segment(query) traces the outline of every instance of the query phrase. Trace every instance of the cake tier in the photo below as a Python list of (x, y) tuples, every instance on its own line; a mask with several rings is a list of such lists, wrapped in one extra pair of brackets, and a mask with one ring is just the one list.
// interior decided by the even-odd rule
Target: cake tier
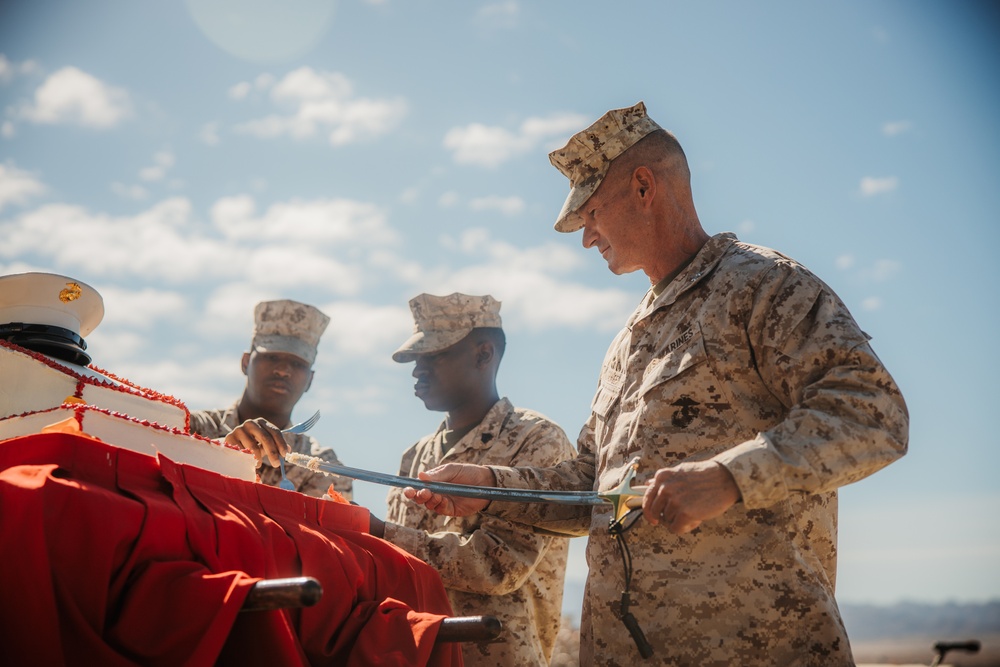
[(46, 428), (72, 419), (76, 427), (61, 426), (59, 430), (78, 430), (110, 445), (152, 456), (161, 452), (172, 460), (248, 481), (256, 481), (255, 458), (249, 453), (206, 438), (95, 406), (69, 402), (53, 408), (0, 418), (0, 441), (11, 438), (43, 432)]
[(149, 421), (167, 427), (187, 431), (189, 427), (189, 412), (181, 401), (138, 386), (93, 367), (79, 366), (30, 351), (5, 341), (0, 340), (0, 408), (0, 418), (40, 411), (59, 406), (68, 398), (73, 397), (86, 403), (127, 415), (135, 419)]

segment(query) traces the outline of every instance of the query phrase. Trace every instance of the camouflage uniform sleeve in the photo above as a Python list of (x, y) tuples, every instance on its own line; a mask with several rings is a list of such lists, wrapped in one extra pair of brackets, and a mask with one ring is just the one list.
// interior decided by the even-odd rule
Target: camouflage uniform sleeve
[[(385, 539), (434, 566), (439, 572), (446, 588), (477, 594), (506, 595), (520, 588), (538, 565), (554, 537), (536, 532), (529, 527), (495, 516), (480, 514), (478, 524), (464, 532), (430, 532), (387, 522), (385, 526)], [(523, 446), (511, 462), (543, 466), (555, 464), (572, 456), (573, 449), (563, 430), (550, 422), (543, 422), (526, 434)]]
[[(578, 452), (576, 457), (546, 468), (532, 466), (518, 467), (489, 466), (497, 479), (497, 486), (504, 488), (539, 489), (576, 491), (593, 489), (595, 477), (595, 416), (591, 415), (578, 436)], [(538, 530), (565, 536), (583, 536), (589, 534), (592, 511), (591, 507), (550, 504), (492, 502), (484, 512), (512, 521), (532, 526)]]
[(822, 493), (864, 478), (905, 454), (908, 440), (908, 413), (900, 391), (844, 305), (828, 287), (803, 268), (780, 265), (767, 273), (758, 289), (748, 331), (761, 378), (788, 409), (787, 417), (773, 428), (714, 457), (732, 473), (747, 508), (764, 508), (795, 493)]

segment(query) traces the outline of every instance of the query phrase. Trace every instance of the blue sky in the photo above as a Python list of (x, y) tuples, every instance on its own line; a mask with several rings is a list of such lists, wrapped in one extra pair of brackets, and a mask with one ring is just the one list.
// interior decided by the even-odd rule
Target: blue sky
[[(632, 2), (627, 13), (608, 2), (286, 1), (279, 12), (266, 0), (161, 2), (33, 0), (0, 4), (0, 275), (35, 270), (66, 274), (94, 285), (105, 298), (106, 318), (88, 340), (96, 365), (182, 399), (193, 409), (228, 406), (243, 390), (238, 358), (249, 342), (252, 307), (258, 300), (289, 297), (317, 305), (333, 318), (321, 345), (314, 384), (295, 415), (324, 412), (314, 432), (349, 464), (395, 473), (401, 451), (440, 422), (412, 395), (411, 367), (389, 359), (412, 327), (406, 301), (417, 293), (489, 293), (500, 299), (509, 344), (499, 380), (501, 393), (558, 421), (574, 439), (586, 417), (604, 350), (647, 286), (643, 275), (613, 276), (597, 253), (551, 228), (569, 186), (545, 155), (608, 110), (644, 100), (653, 118), (676, 133), (690, 157), (698, 212), (708, 232), (734, 231), (745, 241), (771, 246), (805, 263), (841, 294), (901, 386), (911, 411), (911, 451), (902, 461), (842, 492), (839, 598), (847, 602), (976, 601), (1000, 597), (1000, 457), (994, 420), (998, 381), (1000, 170), (998, 10), (994, 4), (966, 2)], [(384, 488), (359, 483), (358, 500), (384, 514)], [(569, 580), (583, 581), (582, 540), (575, 541)]]

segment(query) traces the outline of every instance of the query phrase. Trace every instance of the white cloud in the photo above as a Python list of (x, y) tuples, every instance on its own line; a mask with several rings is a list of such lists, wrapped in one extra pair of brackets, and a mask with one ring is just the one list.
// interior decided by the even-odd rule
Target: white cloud
[(860, 183), (860, 191), (863, 196), (869, 197), (894, 191), (899, 186), (899, 179), (896, 177), (886, 177), (882, 178), (870, 177), (863, 177)]
[(81, 207), (63, 204), (45, 205), (4, 224), (5, 243), (0, 245), (0, 257), (44, 257), (49, 264), (67, 271), (83, 271), (96, 276), (122, 276), (175, 284), (216, 276), (237, 275), (244, 271), (240, 261), (245, 250), (220, 241), (199, 236), (197, 226), (192, 220), (190, 203), (181, 197), (162, 201), (133, 216), (114, 217), (101, 213), (90, 213)]
[(883, 282), (891, 279), (897, 275), (902, 269), (902, 263), (897, 260), (887, 259), (878, 259), (871, 271), (871, 276), (874, 281), (879, 282)]
[(397, 306), (380, 306), (357, 301), (338, 301), (319, 307), (331, 320), (322, 339), (321, 353), (325, 358), (380, 357), (389, 349), (393, 349), (409, 336), (413, 326), (409, 309), (405, 304)]
[(475, 164), (480, 166), (495, 167), (517, 155), (527, 153), (533, 145), (530, 141), (503, 128), (485, 126), (476, 122), (465, 127), (453, 128), (446, 133), (443, 143), (445, 148), (453, 151), (453, 159), (460, 164)]
[(252, 84), (248, 82), (241, 82), (229, 88), (228, 94), (231, 99), (238, 100), (245, 99), (248, 95), (252, 88)]
[(755, 230), (756, 225), (754, 221), (749, 219), (745, 219), (738, 224), (737, 229), (740, 234), (749, 234)]
[(524, 121), (515, 132), (504, 128), (476, 123), (450, 129), (445, 135), (443, 142), (444, 147), (453, 152), (453, 159), (460, 164), (472, 164), (487, 167), (494, 167), (513, 158), (533, 151), (539, 145), (557, 138), (563, 138), (586, 124), (585, 118), (577, 114), (557, 114), (544, 118), (530, 118)]
[(525, 208), (525, 204), (524, 200), (516, 196), (503, 197), (495, 195), (472, 199), (469, 204), (469, 208), (474, 211), (481, 211), (496, 210), (508, 216), (516, 215), (522, 212)]
[(421, 193), (419, 187), (409, 187), (404, 189), (400, 195), (400, 202), (407, 204), (415, 204), (419, 199)]
[(439, 198), (438, 202), (441, 207), (446, 208), (450, 208), (456, 205), (460, 199), (459, 194), (453, 191), (449, 191), (442, 194)]
[[(859, 280), (865, 283), (876, 283), (889, 281), (899, 275), (903, 268), (902, 262), (892, 259), (877, 259), (872, 265), (857, 268), (855, 274)], [(856, 262), (854, 257), (848, 253), (836, 258), (835, 265), (838, 269), (846, 271), (855, 268)]]
[(16, 135), (16, 130), (14, 124), (8, 120), (3, 122), (0, 126), (0, 135), (4, 138), (11, 138)]
[(908, 132), (913, 129), (913, 125), (910, 121), (904, 120), (894, 121), (884, 123), (882, 127), (882, 132), (885, 136), (892, 137)]
[(65, 67), (50, 75), (35, 92), (33, 103), (26, 103), (20, 108), (19, 116), (34, 123), (43, 124), (73, 124), (100, 129), (111, 128), (130, 116), (132, 104), (128, 94), (125, 90), (108, 85), (93, 76), (74, 67)]
[(272, 242), (276, 241), (341, 247), (376, 246), (397, 243), (397, 234), (387, 225), (385, 212), (375, 205), (347, 199), (295, 200), (273, 204), (259, 217), (255, 217), (256, 203), (249, 194), (219, 199), (211, 210), (211, 217), (216, 227), (229, 239), (242, 241), (251, 240)]
[(517, 20), (520, 14), (520, 8), (517, 2), (513, 0), (506, 0), (508, 1), (498, 3), (490, 4), (480, 8), (477, 14), (477, 20), (492, 27), (499, 27), (509, 28), (517, 26)]
[(173, 319), (183, 321), (187, 314), (185, 297), (179, 292), (148, 287), (132, 290), (112, 285), (101, 288), (101, 295), (105, 304), (105, 315), (104, 322), (112, 328), (132, 328), (146, 330), (153, 328), (161, 322)]
[(167, 172), (175, 163), (175, 158), (172, 152), (168, 150), (156, 152), (153, 157), (153, 165), (141, 169), (138, 176), (141, 180), (149, 182), (162, 180), (165, 176)]
[(882, 305), (882, 300), (878, 297), (867, 297), (862, 302), (862, 308), (867, 311), (875, 311), (881, 309)]
[(219, 123), (215, 122), (210, 122), (203, 125), (200, 131), (199, 138), (203, 143), (209, 146), (214, 146), (219, 144), (220, 140), (218, 132), (219, 128)]
[[(327, 337), (337, 351), (328, 357), (346, 363), (362, 358), (385, 361), (385, 351), (400, 343), (411, 326), (405, 303), (382, 304), (369, 302), (379, 284), (408, 295), (417, 291), (491, 293), (505, 302), (505, 321), (524, 331), (565, 327), (609, 332), (615, 330), (631, 311), (636, 296), (617, 289), (594, 289), (578, 283), (572, 275), (584, 266), (581, 253), (560, 242), (526, 248), (499, 241), (485, 228), (466, 229), (459, 236), (443, 239), (455, 266), (402, 256), (394, 250), (399, 240), (378, 206), (351, 200), (295, 200), (273, 203), (260, 212), (251, 195), (221, 198), (211, 207), (208, 226), (193, 213), (190, 201), (180, 197), (163, 200), (133, 215), (116, 217), (65, 204), (48, 204), (1, 223), (4, 243), (0, 245), (0, 266), (33, 265), (82, 277), (107, 293), (112, 330), (135, 334), (185, 321), (193, 336), (188, 342), (178, 340), (168, 352), (172, 358), (197, 360), (209, 353), (196, 346), (244, 344), (254, 303), (262, 299), (287, 297), (300, 293), (323, 294), (333, 300), (322, 307), (333, 319)], [(193, 386), (174, 377), (168, 366), (154, 366), (133, 356), (137, 340), (122, 334), (104, 365), (148, 386), (192, 390)]]
[(34, 176), (11, 165), (0, 164), (0, 211), (12, 204), (17, 205), (23, 204), (32, 198), (45, 192), (46, 186)]
[(134, 201), (141, 201), (148, 198), (149, 192), (143, 187), (137, 184), (129, 185), (119, 182), (112, 182), (111, 189), (113, 193), (122, 198)]
[[(305, 66), (289, 73), (276, 82), (263, 75), (258, 77), (255, 85), (260, 89), (270, 88), (270, 99), (279, 111), (236, 125), (234, 131), (263, 139), (270, 139), (285, 136), (300, 140), (324, 137), (335, 147), (385, 135), (398, 125), (407, 112), (407, 104), (401, 98), (382, 100), (355, 97), (351, 82), (341, 73), (317, 71)], [(249, 92), (249, 84), (238, 84), (232, 90)]]
[(463, 253), (475, 259), (474, 263), (464, 268), (422, 275), (419, 284), (423, 291), (440, 294), (456, 291), (467, 293), (489, 293), (504, 302), (504, 321), (529, 330), (541, 330), (563, 327), (592, 329), (598, 331), (616, 331), (635, 306), (635, 295), (616, 289), (594, 289), (575, 282), (566, 276), (582, 267), (582, 257), (564, 244), (554, 243), (528, 248), (520, 248), (493, 238), (487, 229), (475, 228), (464, 231), (459, 238), (446, 237), (442, 240), (446, 248)]
[(29, 60), (18, 63), (10, 61), (4, 54), (0, 54), (0, 83), (7, 83), (17, 76), (33, 73), (40, 68), (36, 62)]

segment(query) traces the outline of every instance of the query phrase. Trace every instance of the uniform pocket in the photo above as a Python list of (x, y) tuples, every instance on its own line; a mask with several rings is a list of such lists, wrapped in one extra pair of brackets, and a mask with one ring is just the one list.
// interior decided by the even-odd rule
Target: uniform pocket
[(671, 382), (685, 375), (689, 375), (691, 370), (708, 361), (708, 356), (704, 346), (704, 340), (700, 330), (690, 330), (669, 344), (677, 348), (664, 354), (650, 363), (643, 374), (643, 378), (638, 392), (641, 397), (662, 384)]

